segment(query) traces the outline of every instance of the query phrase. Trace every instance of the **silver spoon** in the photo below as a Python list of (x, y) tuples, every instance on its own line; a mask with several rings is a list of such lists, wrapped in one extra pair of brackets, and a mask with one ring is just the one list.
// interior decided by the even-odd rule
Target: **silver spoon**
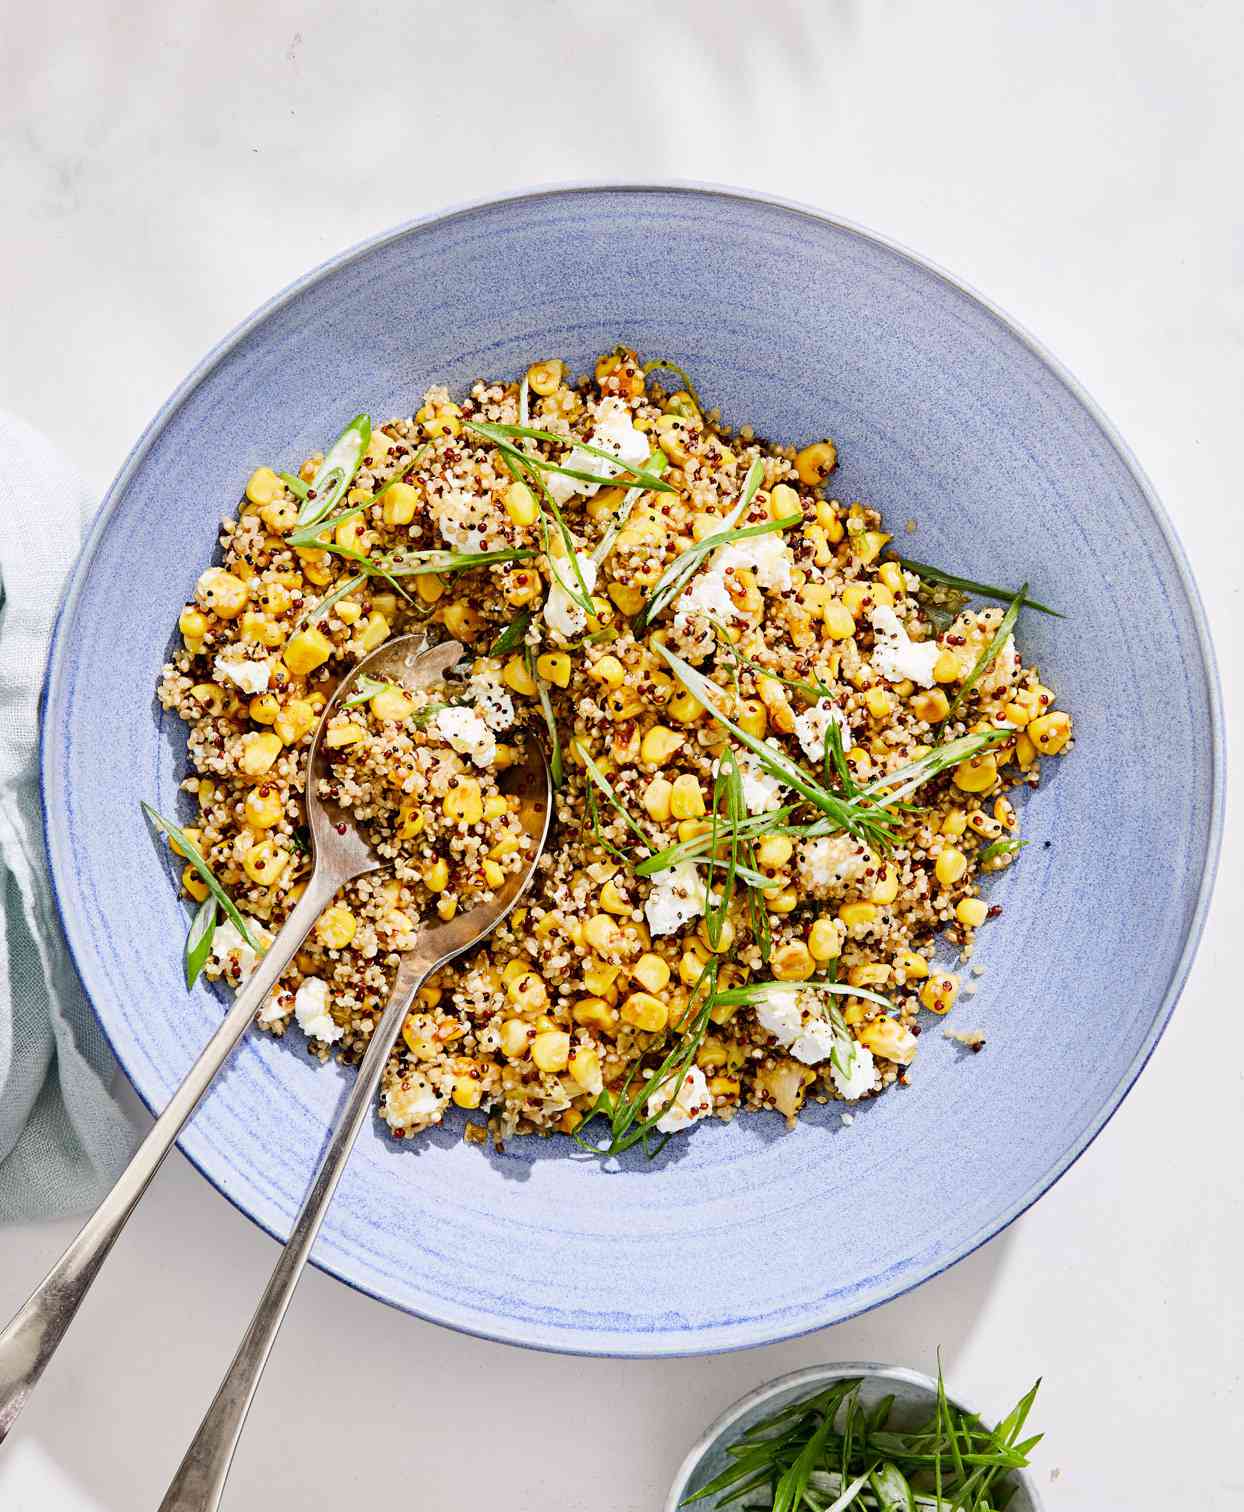
[[(524, 870), (510, 877), (492, 900), (442, 923), (427, 924), (402, 959), (384, 1012), (373, 1032), (340, 1121), (323, 1156), (291, 1234), (224, 1379), (160, 1505), (159, 1512), (212, 1512), (219, 1507), (231, 1463), (251, 1404), (294, 1291), (363, 1122), (373, 1106), (383, 1071), (412, 1001), (427, 977), (438, 967), (484, 939), (510, 911), (529, 884), (547, 835), (552, 796), (547, 764), (538, 746), (529, 738), (521, 760), (502, 774), (501, 785), (520, 801), (517, 816), (533, 843)], [(397, 643), (376, 653), (356, 670), (410, 686), (407, 665)]]
[[(348, 813), (318, 797), (318, 778), (327, 768), (322, 739), (328, 721), (353, 683), (362, 675), (383, 671), (387, 679), (412, 688), (437, 684), (464, 654), (461, 645), (451, 640), (426, 651), (422, 637), (408, 636), (387, 643), (358, 665), (328, 703), (308, 755), (306, 806), (313, 865), (306, 889), (221, 1024), (155, 1122), (124, 1172), (59, 1260), (0, 1335), (0, 1444), (4, 1441), (125, 1224), (182, 1129), (325, 907), (345, 883), (382, 866)], [(539, 755), (537, 770), (529, 749), (527, 759), (513, 770), (516, 778), (529, 784), (530, 800), (524, 799), (524, 824), (542, 846), (550, 808), (547, 772)], [(446, 947), (439, 959), (446, 959), (470, 945), (478, 920), (475, 910), (452, 920), (437, 940)], [(495, 924), (512, 905), (530, 873), (513, 880), (513, 895), (497, 907)], [(391, 1013), (400, 1028), (401, 1014), (394, 1014), (397, 989), (372, 1040), (374, 1048)], [(362, 1116), (361, 1110), (352, 1127), (349, 1115), (342, 1126), (350, 1131), (341, 1156), (347, 1153)], [(537, 835), (534, 827), (537, 802), (544, 804)], [(322, 1176), (338, 1143), (335, 1139), (321, 1170)]]

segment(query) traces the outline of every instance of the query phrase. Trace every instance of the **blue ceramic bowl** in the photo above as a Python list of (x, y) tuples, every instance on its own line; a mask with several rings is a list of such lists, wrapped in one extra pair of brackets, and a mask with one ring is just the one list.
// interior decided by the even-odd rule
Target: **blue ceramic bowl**
[[(413, 223), (334, 260), (262, 308), (193, 372), (144, 434), (110, 491), (70, 584), (50, 654), (42, 751), (48, 850), (65, 928), (85, 986), (127, 1073), (149, 1107), (163, 1106), (222, 1013), (206, 987), (187, 996), (180, 971), (186, 915), (138, 800), (177, 810), (183, 732), (152, 700), (176, 616), (251, 468), (291, 464), (332, 436), (353, 412), (409, 413), (426, 384), (519, 373), (533, 358), (560, 353), (579, 371), (620, 340), (681, 362), (727, 418), (789, 442), (832, 434), (842, 452), (836, 492), (879, 505), (912, 554), (988, 582), (1026, 581), (1069, 618), (1024, 617), (1023, 642), (1077, 720), (1075, 756), (1055, 763), (1022, 816), (1031, 848), (991, 889), (1006, 913), (984, 933), (982, 990), (956, 1010), (957, 1024), (986, 1031), (990, 1048), (977, 1058), (929, 1032), (910, 1089), (885, 1096), (843, 1129), (835, 1112), (816, 1109), (791, 1133), (776, 1116), (750, 1116), (675, 1139), (657, 1162), (599, 1166), (563, 1138), (515, 1141), (501, 1156), (463, 1145), (456, 1124), (400, 1146), (373, 1130), (362, 1139), (315, 1251), (319, 1265), (411, 1313), (492, 1338), (562, 1351), (658, 1356), (756, 1345), (832, 1323), (891, 1298), (968, 1254), (1036, 1200), (1101, 1130), (1153, 1049), (1189, 967), (1214, 869), (1221, 809), (1222, 741), (1212, 652), (1187, 566), (1159, 505), (1126, 448), (1070, 378), (996, 310), (920, 260), (865, 232), (800, 207), (714, 188), (583, 188), (525, 194)], [(310, 1062), (296, 1035), (247, 1042), (185, 1133), (181, 1147), (226, 1196), (272, 1234), (285, 1237), (344, 1089), (345, 1073)]]
[[(688, 1453), (678, 1471), (662, 1512), (678, 1512), (683, 1502), (731, 1466), (734, 1460), (727, 1450), (749, 1430), (790, 1405), (813, 1396), (835, 1382), (861, 1377), (860, 1402), (870, 1410), (886, 1396), (894, 1397), (892, 1424), (908, 1430), (925, 1424), (936, 1409), (938, 1398), (937, 1383), (932, 1378), (904, 1367), (861, 1362), (806, 1367), (766, 1383), (732, 1404), (712, 1423)], [(1006, 1512), (1041, 1512), (1042, 1504), (1032, 1471), (1011, 1473), (1008, 1481), (1013, 1493)], [(996, 1424), (1004, 1413), (984, 1413), (955, 1398), (952, 1405), (978, 1413), (987, 1424)], [(701, 1512), (715, 1512), (725, 1492), (693, 1504)]]

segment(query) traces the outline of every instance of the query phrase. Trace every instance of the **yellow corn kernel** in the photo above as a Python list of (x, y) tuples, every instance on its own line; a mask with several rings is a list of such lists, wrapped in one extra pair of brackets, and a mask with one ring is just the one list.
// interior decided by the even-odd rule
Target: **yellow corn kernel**
[(833, 640), (844, 640), (850, 638), (855, 632), (855, 620), (847, 604), (839, 599), (828, 603), (824, 606), (823, 615), (827, 635)]
[(307, 700), (296, 699), (291, 701), (283, 707), (274, 722), (274, 729), (280, 741), (286, 745), (294, 744), (310, 731), (315, 722), (315, 711)]
[(691, 987), (695, 986), (701, 975), (705, 966), (710, 958), (708, 953), (700, 943), (694, 942), (684, 952), (680, 959), (678, 973), (680, 981), (686, 986)]
[(345, 599), (337, 604), (334, 611), (336, 615), (344, 624), (351, 625), (359, 620), (363, 612), (362, 605), (355, 600)]
[(1016, 740), (1015, 754), (1018, 764), (1022, 770), (1027, 771), (1037, 762), (1037, 754), (1036, 747), (1025, 730), (1019, 734)]
[(642, 711), (644, 706), (638, 692), (631, 688), (612, 689), (604, 700), (606, 711), (612, 720), (620, 722), (631, 719)]
[(903, 1065), (910, 1064), (916, 1055), (917, 1041), (912, 1032), (894, 1019), (882, 1018), (863, 1025), (859, 1028), (857, 1038), (874, 1054), (884, 1059)]
[(567, 1068), (573, 1081), (587, 1093), (597, 1094), (602, 1090), (603, 1080), (600, 1057), (596, 1049), (590, 1046), (579, 1046), (570, 1055)]
[(609, 597), (620, 612), (628, 618), (638, 613), (644, 602), (644, 595), (641, 589), (635, 586), (612, 581), (606, 586)]
[(629, 916), (632, 906), (612, 880), (607, 880), (600, 889), (599, 898), (600, 906), (605, 912), (618, 916)]
[(759, 738), (764, 738), (768, 725), (768, 715), (765, 706), (759, 699), (750, 698), (740, 700), (738, 707), (737, 722), (741, 728)]
[(682, 774), (674, 780), (670, 797), (670, 815), (677, 820), (695, 819), (703, 816), (706, 812), (705, 799), (698, 779), (693, 774)]
[(296, 675), (305, 676), (327, 662), (333, 651), (332, 642), (319, 630), (312, 627), (295, 633), (287, 643), (281, 656), (290, 671)]
[(411, 715), (414, 706), (411, 697), (402, 689), (393, 685), (386, 685), (375, 693), (368, 702), (372, 717), (381, 723), (402, 723)]
[(902, 972), (908, 982), (922, 979), (928, 976), (930, 968), (925, 957), (909, 950), (902, 950), (897, 953), (894, 963), (895, 969)]
[(810, 487), (816, 487), (823, 483), (837, 463), (837, 451), (834, 443), (827, 439), (808, 446), (799, 451), (795, 459), (795, 467), (801, 482)]
[(949, 702), (944, 692), (937, 688), (921, 691), (912, 698), (911, 707), (917, 718), (930, 724), (935, 724), (945, 719), (949, 711)]
[(561, 688), (567, 687), (571, 677), (571, 659), (566, 653), (555, 652), (541, 654), (536, 660), (536, 670), (541, 678)]
[(658, 766), (669, 760), (684, 745), (684, 737), (665, 726), (657, 724), (653, 726), (642, 738), (640, 749), (641, 760), (647, 765)]
[(934, 869), (937, 880), (944, 886), (951, 886), (962, 878), (967, 869), (967, 859), (964, 853), (956, 847), (948, 846), (943, 849), (937, 858)]
[(259, 509), (259, 516), (269, 531), (276, 535), (282, 535), (294, 529), (298, 523), (298, 504), (291, 499), (278, 497), (273, 499)]
[(483, 620), (473, 607), (460, 601), (447, 605), (443, 612), (443, 622), (450, 635), (459, 640), (470, 644), (476, 639), (483, 627)]
[(851, 614), (857, 622), (864, 610), (865, 604), (872, 599), (871, 585), (854, 581), (845, 586), (841, 593), (841, 601)]
[(281, 707), (275, 695), (266, 692), (251, 699), (248, 706), (248, 713), (251, 719), (256, 723), (264, 725), (273, 725), (281, 713)]
[(193, 866), (188, 864), (183, 870), (181, 878), (182, 887), (191, 898), (200, 903), (206, 900), (210, 890)]
[(527, 378), (530, 389), (538, 395), (546, 397), (554, 393), (562, 381), (564, 365), (560, 359), (551, 359), (532, 364), (527, 371)]
[(847, 976), (848, 984), (855, 987), (876, 987), (886, 984), (890, 975), (890, 967), (882, 962), (865, 962), (856, 964), (849, 969)]
[(719, 936), (716, 944), (714, 945), (709, 934), (708, 924), (707, 920), (702, 920), (697, 932), (700, 942), (709, 950), (718, 954), (727, 954), (733, 946), (736, 935), (734, 924), (727, 918), (721, 921)]
[(417, 596), (426, 604), (435, 604), (443, 597), (446, 590), (445, 579), (436, 573), (420, 574), (415, 579), (415, 588)]
[(594, 914), (587, 919), (583, 926), (584, 939), (595, 950), (602, 954), (613, 954), (619, 949), (623, 938), (613, 919), (604, 914)]
[(962, 675), (958, 659), (952, 651), (944, 650), (939, 653), (933, 667), (933, 676), (936, 682), (942, 684), (948, 684), (959, 680)]
[(650, 818), (659, 823), (666, 823), (671, 818), (673, 785), (667, 778), (658, 775), (652, 778), (645, 789), (641, 799), (643, 805)]
[(993, 808), (994, 817), (998, 823), (1004, 830), (1011, 831), (1016, 827), (1017, 821), (1014, 807), (1006, 797), (1000, 795), (995, 801)]
[(990, 841), (1000, 838), (1003, 832), (1003, 826), (995, 819), (981, 811), (977, 810), (972, 812), (967, 818), (967, 824), (975, 833)]
[(672, 415), (663, 415), (656, 422), (654, 427), (663, 453), (678, 466), (684, 466), (691, 458), (690, 448), (700, 434), (700, 427), (682, 416)]
[(878, 907), (872, 903), (864, 901), (845, 902), (838, 908), (838, 917), (842, 923), (849, 927), (872, 924), (878, 916)]
[(620, 688), (626, 682), (626, 670), (621, 661), (610, 653), (599, 658), (587, 669), (589, 677), (612, 690)]
[(364, 739), (366, 732), (358, 725), (347, 721), (339, 722), (334, 721), (327, 730), (324, 737), (324, 744), (331, 749), (341, 749)]
[(385, 525), (391, 527), (403, 526), (411, 523), (414, 518), (419, 498), (418, 490), (407, 482), (393, 482), (382, 493), (382, 518)]
[(649, 993), (658, 994), (668, 986), (671, 978), (671, 971), (667, 961), (654, 953), (648, 952), (641, 956), (631, 969), (631, 976)]
[(513, 655), (506, 663), (502, 673), (503, 680), (513, 691), (526, 696), (534, 696), (538, 689), (522, 655)]
[(683, 691), (674, 695), (669, 701), (666, 707), (668, 714), (681, 724), (692, 724), (705, 713), (705, 706), (689, 692)]
[(560, 1030), (549, 1030), (536, 1035), (531, 1046), (531, 1058), (539, 1070), (546, 1074), (555, 1074), (565, 1070), (569, 1062), (570, 1042), (569, 1034)]
[(893, 704), (890, 695), (880, 687), (874, 686), (865, 691), (864, 700), (867, 709), (871, 717), (878, 720), (884, 719), (892, 712)]
[(727, 1063), (727, 1050), (723, 1042), (713, 1037), (704, 1039), (696, 1055), (696, 1064), (705, 1069), (724, 1067)]
[(966, 812), (959, 808), (951, 808), (946, 812), (940, 827), (940, 832), (947, 837), (956, 838), (964, 834), (968, 824), (968, 818)]
[(460, 777), (445, 795), (442, 805), (445, 815), (450, 819), (469, 825), (479, 823), (483, 817), (483, 801), (479, 781), (472, 777)]
[(892, 538), (889, 534), (875, 530), (865, 530), (852, 534), (851, 540), (852, 550), (858, 560), (867, 565), (875, 561)]
[(493, 889), (500, 887), (504, 882), (506, 873), (503, 867), (497, 862), (487, 857), (482, 864), (482, 869), (484, 880), (487, 886)]
[(811, 977), (815, 970), (815, 960), (807, 946), (801, 940), (780, 946), (772, 952), (770, 965), (773, 977), (781, 981), (803, 981)]
[(906, 584), (902, 569), (897, 562), (889, 561), (882, 564), (878, 570), (877, 577), (895, 596), (903, 596), (906, 592)]
[(780, 889), (771, 889), (764, 893), (765, 908), (769, 913), (783, 915), (793, 912), (800, 902), (799, 892), (793, 887), (787, 886)]
[(503, 496), (504, 507), (509, 518), (514, 525), (521, 527), (527, 527), (533, 524), (538, 517), (539, 511), (536, 500), (527, 484), (516, 479), (507, 488)]
[(188, 605), (181, 612), (179, 616), (178, 625), (180, 631), (187, 640), (201, 640), (208, 630), (208, 622), (206, 616), (198, 609)]
[(279, 823), (284, 813), (284, 804), (281, 792), (275, 785), (264, 784), (250, 789), (244, 801), (244, 816), (248, 825), (259, 830), (271, 828)]
[(759, 866), (766, 871), (775, 871), (786, 865), (794, 854), (794, 842), (789, 836), (770, 835), (762, 838), (756, 849), (756, 859)]
[(769, 508), (770, 517), (774, 519), (786, 518), (793, 514), (802, 515), (802, 505), (797, 491), (787, 483), (779, 483), (770, 491)]
[(249, 733), (243, 737), (239, 764), (241, 772), (247, 777), (256, 778), (263, 776), (271, 767), (280, 753), (282, 746), (280, 738), (274, 733)]
[(520, 1018), (512, 1018), (503, 1021), (499, 1033), (500, 1046), (504, 1055), (511, 1060), (518, 1060), (526, 1058), (530, 1050), (534, 1036), (528, 1024)]
[(506, 983), (506, 994), (519, 1013), (529, 1016), (540, 1014), (548, 1005), (549, 999), (546, 985), (540, 974), (526, 968)]
[(334, 904), (320, 917), (315, 927), (316, 938), (323, 947), (330, 949), (344, 949), (352, 942), (357, 930), (357, 920), (349, 907), (343, 904)]
[(196, 598), (201, 607), (223, 619), (235, 619), (246, 606), (249, 596), (248, 585), (232, 572), (219, 567), (213, 567), (206, 570), (199, 578), (196, 585)]
[(956, 905), (955, 912), (956, 917), (960, 923), (968, 927), (975, 928), (983, 924), (988, 916), (988, 907), (983, 900), (976, 898), (964, 898)]
[[(182, 832), (188, 842), (197, 849), (201, 849), (202, 841), (202, 830), (196, 826), (183, 826)], [(170, 835), (167, 839), (168, 846), (174, 855), (184, 859), (188, 859), (188, 853), (178, 841)]]
[(417, 800), (412, 800), (399, 807), (397, 837), (402, 840), (415, 838), (426, 826), (426, 817)]
[(531, 970), (529, 963), (521, 956), (506, 963), (501, 973), (501, 981), (506, 987), (526, 974)]
[(978, 793), (987, 790), (997, 778), (997, 767), (995, 755), (989, 751), (958, 764), (955, 768), (953, 779), (954, 785), (962, 791), (973, 793)]
[(887, 905), (895, 901), (899, 888), (898, 870), (889, 862), (882, 866), (877, 882), (869, 895), (869, 901), (879, 905)]
[(840, 955), (842, 939), (841, 932), (834, 920), (827, 918), (818, 918), (810, 927), (807, 938), (808, 949), (816, 962), (823, 963), (836, 958)]
[(1060, 710), (1054, 710), (1029, 722), (1025, 733), (1037, 751), (1043, 755), (1053, 755), (1060, 752), (1071, 738), (1072, 728), (1070, 716)]
[(621, 1007), (621, 1016), (624, 1021), (645, 1032), (657, 1032), (665, 1028), (669, 1018), (669, 1013), (666, 1003), (649, 992), (641, 992), (630, 994)]
[(621, 969), (619, 966), (606, 963), (594, 957), (589, 957), (584, 965), (582, 973), (584, 984), (590, 993), (596, 996), (607, 996), (613, 988)]
[(920, 992), (920, 999), (923, 1006), (934, 1013), (943, 1014), (949, 1011), (954, 1002), (959, 990), (960, 980), (956, 973), (936, 972), (929, 976)]
[(448, 866), (446, 861), (443, 857), (439, 857), (427, 866), (422, 873), (422, 880), (430, 892), (435, 893), (443, 892), (448, 884)]
[(287, 867), (290, 858), (288, 854), (269, 838), (264, 838), (251, 845), (243, 855), (242, 866), (248, 877), (258, 885), (267, 887), (275, 884)]
[(612, 1036), (617, 1031), (618, 1013), (608, 1002), (598, 996), (578, 1000), (572, 1011), (572, 1017), (577, 1024)]
[(483, 1096), (483, 1088), (478, 1076), (464, 1073), (454, 1076), (451, 1096), (455, 1106), (465, 1110), (474, 1110), (480, 1106)]
[(437, 899), (436, 912), (443, 921), (448, 921), (456, 914), (458, 905), (457, 898), (451, 895), (444, 895)]
[[(357, 636), (357, 641), (363, 652), (369, 652), (381, 645), (390, 633), (390, 622), (383, 614), (373, 611), (369, 616), (364, 628)], [(425, 583), (426, 579), (419, 578), (417, 584)]]

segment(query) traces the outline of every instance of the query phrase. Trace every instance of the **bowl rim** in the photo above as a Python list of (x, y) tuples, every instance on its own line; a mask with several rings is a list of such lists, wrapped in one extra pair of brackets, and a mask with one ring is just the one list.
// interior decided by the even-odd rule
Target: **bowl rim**
[[(1220, 859), (1224, 825), (1226, 757), (1221, 683), (1206, 613), (1184, 547), (1150, 480), (1117, 428), (1071, 372), (1027, 329), (974, 287), (899, 241), (811, 205), (758, 190), (707, 181), (577, 180), (530, 186), (455, 203), (374, 234), (325, 259), (255, 309), (209, 350), (172, 392), (140, 434), (103, 497), (64, 586), (51, 631), (39, 703), (38, 767), (41, 816), (51, 895), (82, 990), (115, 1057), (140, 1100), (154, 1117), (158, 1111), (134, 1080), (97, 1007), (78, 961), (90, 958), (91, 942), (61, 898), (57, 871), (71, 862), (51, 818), (57, 807), (50, 797), (65, 784), (55, 730), (64, 694), (69, 646), (66, 628), (85, 589), (94, 558), (125, 493), (160, 432), (207, 375), (271, 315), (323, 279), (379, 248), (424, 229), (501, 206), (601, 194), (652, 195), (733, 202), (783, 211), (850, 234), (911, 262), (979, 306), (1024, 345), (1086, 410), (1134, 480), (1167, 547), (1190, 610), (1203, 669), (1210, 714), (1210, 808), (1205, 860), (1187, 936), (1146, 1039), (1094, 1117), (1028, 1189), (949, 1255), (919, 1269), (893, 1295), (772, 1327), (760, 1322), (720, 1324), (677, 1342), (640, 1333), (625, 1336), (628, 1347), (604, 1347), (581, 1334), (553, 1332), (532, 1321), (454, 1321), (391, 1299), (312, 1254), (311, 1263), (356, 1290), (421, 1319), (491, 1341), (573, 1355), (637, 1358), (680, 1357), (730, 1352), (799, 1337), (871, 1311), (930, 1281), (999, 1235), (1046, 1193), (1081, 1157), (1121, 1106), (1163, 1035), (1186, 981), (1202, 935)], [(280, 1244), (288, 1237), (257, 1218), (178, 1139), (178, 1149), (223, 1197)]]
[[(705, 1429), (678, 1466), (662, 1512), (678, 1512), (680, 1499), (703, 1458), (732, 1426), (757, 1406), (794, 1386), (813, 1387), (827, 1382), (861, 1376), (874, 1381), (918, 1386), (936, 1397), (937, 1380), (909, 1367), (865, 1361), (849, 1361), (806, 1366), (762, 1383), (726, 1407)], [(1028, 1470), (1012, 1471), (1014, 1480), (1023, 1487), (1032, 1504), (1032, 1512), (1042, 1512), (1043, 1506), (1034, 1475)], [(949, 1402), (965, 1411), (979, 1413), (979, 1409), (969, 1404), (957, 1395), (948, 1393)]]

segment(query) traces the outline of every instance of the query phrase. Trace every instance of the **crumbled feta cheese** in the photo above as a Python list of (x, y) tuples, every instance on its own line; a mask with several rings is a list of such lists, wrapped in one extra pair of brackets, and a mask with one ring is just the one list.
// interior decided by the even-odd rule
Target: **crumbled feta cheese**
[[(982, 677), (978, 685), (981, 693), (986, 696), (1000, 692), (1013, 682), (1020, 668), (1020, 661), (1013, 636), (1008, 635), (987, 672)], [(986, 646), (981, 646), (982, 653)]]
[(216, 968), (226, 976), (231, 985), (239, 987), (246, 982), (253, 973), (261, 955), (273, 938), (272, 934), (253, 918), (243, 915), (248, 932), (260, 947), (258, 953), (249, 946), (233, 922), (227, 919), (218, 924), (213, 936), (210, 958)]
[(858, 879), (874, 859), (868, 849), (859, 842), (844, 834), (809, 839), (800, 845), (798, 859), (800, 877), (806, 889), (814, 894), (824, 894), (834, 888)]
[(695, 862), (686, 861), (659, 873), (644, 906), (645, 915), (651, 934), (666, 935), (674, 933), (691, 919), (705, 912), (705, 887)]
[[(595, 425), (588, 444), (616, 455), (623, 464), (641, 465), (647, 460), (650, 450), (648, 437), (633, 427), (631, 412), (623, 400), (611, 397), (603, 400), (597, 408)], [(603, 483), (616, 476), (621, 467), (575, 447), (565, 459), (563, 465), (599, 478)], [(601, 483), (585, 483), (561, 474), (550, 474), (546, 480), (549, 491), (558, 504), (564, 504), (577, 493), (590, 498), (598, 492)]]
[(799, 1035), (803, 1020), (803, 1011), (798, 990), (794, 988), (771, 989), (755, 1006), (756, 1017), (761, 1026), (776, 1039), (783, 1048), (788, 1047)]
[(489, 549), (486, 533), (490, 512), (489, 501), (456, 490), (439, 499), (434, 506), (434, 513), (443, 538), (450, 547), (461, 552), (480, 552)]
[(814, 761), (820, 762), (824, 759), (826, 734), (830, 723), (836, 724), (841, 732), (844, 750), (850, 749), (853, 743), (853, 733), (846, 714), (828, 698), (822, 698), (813, 707), (798, 715), (795, 721), (795, 732), (805, 756)]
[(268, 690), (272, 666), (268, 660), (257, 661), (247, 660), (241, 647), (231, 647), (229, 651), (215, 657), (214, 668), (217, 674), (231, 681), (244, 692), (252, 696), (264, 693)]
[(496, 740), (490, 728), (475, 710), (462, 706), (451, 706), (438, 711), (434, 717), (437, 731), (455, 751), (470, 756), (477, 766), (489, 766), (496, 757)]
[(789, 1046), (791, 1055), (802, 1063), (808, 1065), (815, 1065), (829, 1058), (834, 1048), (836, 1037), (830, 1022), (813, 1013), (804, 1023), (801, 1031)]
[(783, 801), (784, 784), (756, 760), (743, 755), (739, 757), (739, 763), (744, 804), (749, 814), (755, 815), (779, 808)]
[(940, 654), (940, 648), (935, 640), (917, 643), (911, 640), (904, 625), (892, 607), (881, 604), (871, 610), (870, 620), (876, 639), (872, 659), (873, 668), (891, 682), (910, 680), (925, 688), (934, 684), (933, 668)]
[(514, 724), (515, 714), (513, 700), (501, 681), (500, 672), (490, 666), (472, 676), (468, 684), (469, 694), (486, 724), (496, 733), (509, 729)]
[[(691, 1066), (684, 1076), (673, 1101), (654, 1126), (660, 1133), (675, 1133), (686, 1129), (711, 1112), (712, 1100), (703, 1071), (697, 1066)], [(669, 1096), (669, 1087), (665, 1086), (658, 1089), (648, 1100), (647, 1109), (649, 1116), (664, 1105)]]
[(418, 1129), (437, 1121), (448, 1101), (447, 1097), (438, 1095), (425, 1078), (416, 1072), (399, 1082), (390, 1084), (386, 1090), (384, 1116), (390, 1128), (406, 1130)]
[(290, 1010), (281, 1002), (284, 995), (279, 986), (273, 988), (269, 993), (258, 1013), (258, 1022), (262, 1025), (270, 1025), (279, 1021), (286, 1017)]
[(831, 1062), (830, 1073), (832, 1081), (842, 1097), (848, 1100), (856, 1100), (873, 1090), (879, 1084), (873, 1054), (866, 1046), (853, 1041), (853, 1052), (847, 1062), (847, 1074), (843, 1074), (836, 1063)]
[(328, 1008), (329, 994), (328, 983), (317, 977), (307, 977), (299, 987), (295, 997), (294, 1009), (296, 1020), (307, 1036), (328, 1043), (334, 1042), (342, 1037), (344, 1031), (333, 1019)]
[(677, 599), (674, 624), (676, 629), (683, 630), (692, 615), (699, 614), (721, 623), (728, 623), (736, 611), (722, 572), (713, 565), (698, 572)]
[(566, 643), (586, 630), (587, 614), (572, 594), (582, 598), (582, 590), (579, 585), (579, 575), (590, 594), (595, 587), (598, 572), (597, 565), (589, 553), (575, 553), (580, 572), (577, 576), (569, 558), (552, 558), (550, 563), (554, 577), (544, 607), (544, 617), (546, 625), (555, 638)]
[(731, 568), (746, 568), (754, 574), (757, 585), (762, 588), (783, 591), (791, 588), (792, 556), (781, 533), (774, 531), (766, 534), (728, 543), (716, 553), (712, 565), (714, 570), (723, 573)]

